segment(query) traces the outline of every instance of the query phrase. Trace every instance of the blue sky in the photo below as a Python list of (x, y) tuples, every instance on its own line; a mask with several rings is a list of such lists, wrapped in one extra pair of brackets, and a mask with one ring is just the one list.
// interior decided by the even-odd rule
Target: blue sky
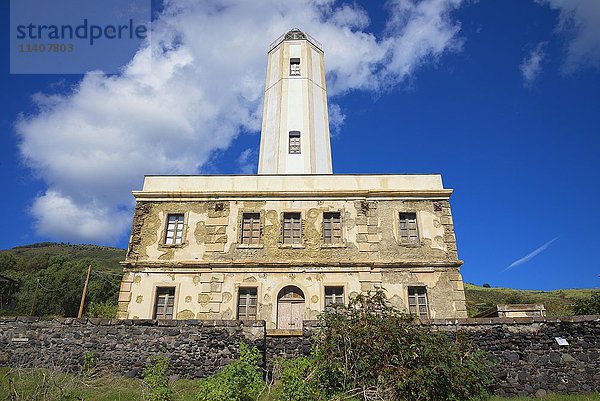
[[(456, 190), (451, 199), (464, 281), (519, 288), (544, 289), (600, 286), (600, 262), (594, 257), (599, 246), (598, 180), (600, 145), (600, 3), (595, 0), (408, 1), (340, 3), (331, 1), (263, 2), (214, 1), (201, 4), (184, 0), (165, 5), (155, 1), (151, 49), (161, 48), (149, 74), (134, 69), (143, 64), (144, 48), (121, 75), (10, 75), (7, 56), (0, 67), (0, 178), (6, 187), (0, 218), (5, 223), (0, 238), (0, 249), (46, 240), (94, 243), (126, 247), (131, 220), (131, 189), (141, 188), (143, 173), (255, 173), (267, 49), (270, 42), (290, 27), (305, 29), (324, 44), (333, 135), (332, 146), (335, 173), (442, 173), (445, 185)], [(2, 29), (2, 54), (9, 53), (9, 29)], [(2, 26), (9, 26), (8, 2), (2, 2)]]

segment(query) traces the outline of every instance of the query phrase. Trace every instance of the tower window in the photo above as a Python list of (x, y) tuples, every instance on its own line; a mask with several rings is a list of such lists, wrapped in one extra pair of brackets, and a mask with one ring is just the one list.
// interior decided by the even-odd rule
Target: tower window
[(300, 58), (290, 58), (290, 76), (300, 76)]
[(428, 318), (428, 309), (426, 287), (408, 287), (409, 313), (417, 316), (420, 318)]
[(405, 243), (414, 244), (418, 244), (419, 242), (418, 230), (416, 213), (400, 213), (399, 217), (400, 223), (400, 241)]
[(289, 134), (289, 154), (300, 154), (301, 152), (300, 131), (290, 131)]
[(283, 244), (301, 244), (301, 214), (297, 212), (291, 213), (283, 213)]
[(177, 245), (182, 243), (184, 215), (182, 214), (169, 214), (167, 218), (167, 224), (165, 238), (165, 245)]
[(342, 239), (341, 232), (341, 217), (340, 212), (323, 212), (323, 238), (324, 242), (328, 244), (337, 243), (341, 243)]

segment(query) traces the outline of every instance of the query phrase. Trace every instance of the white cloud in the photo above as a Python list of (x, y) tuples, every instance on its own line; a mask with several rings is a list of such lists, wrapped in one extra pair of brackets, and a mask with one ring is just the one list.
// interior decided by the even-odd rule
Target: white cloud
[(569, 39), (567, 50), (567, 56), (564, 66), (564, 71), (570, 73), (584, 66), (591, 66), (596, 68), (600, 68), (600, 1), (596, 0), (535, 0), (540, 4), (546, 5), (555, 10), (559, 11), (559, 21), (556, 27), (556, 31), (566, 35)]
[(533, 82), (537, 77), (541, 73), (542, 67), (541, 63), (545, 56), (545, 52), (544, 49), (546, 44), (545, 42), (541, 42), (533, 49), (528, 56), (524, 58), (520, 66), (520, 68), (523, 78), (525, 86), (531, 86)]
[[(450, 16), (463, 0), (393, 0), (388, 5), (390, 16), (385, 32), (380, 38), (367, 31), (369, 18), (365, 10), (356, 5), (336, 5), (333, 0), (260, 1), (224, 0), (210, 2), (191, 0), (166, 0), (164, 10), (153, 23), (152, 42), (140, 51), (118, 76), (87, 74), (72, 91), (65, 94), (38, 94), (33, 98), (38, 108), (33, 114), (23, 116), (15, 123), (23, 159), (47, 185), (47, 192), (34, 201), (32, 210), (40, 234), (55, 239), (112, 241), (129, 226), (121, 222), (124, 212), (131, 209), (133, 201), (129, 191), (140, 188), (143, 174), (199, 172), (215, 150), (226, 149), (240, 132), (260, 130), (267, 44), (292, 27), (298, 27), (316, 37), (325, 46), (329, 96), (340, 96), (351, 90), (387, 91), (404, 81), (421, 65), (438, 60), (444, 52), (460, 49), (459, 24)], [(333, 129), (343, 123), (343, 113), (332, 104)], [(66, 219), (78, 216), (84, 218), (67, 223)], [(151, 71), (146, 68), (151, 58)]]
[(525, 256), (517, 260), (512, 263), (506, 268), (503, 271), (503, 272), (508, 270), (512, 268), (523, 264), (529, 261), (541, 253), (545, 250), (554, 242), (559, 238), (557, 237), (556, 237), (537, 248), (536, 249)]
[(237, 162), (239, 169), (242, 174), (251, 174), (256, 173), (257, 169), (258, 154), (255, 148), (248, 148), (241, 152), (238, 158)]

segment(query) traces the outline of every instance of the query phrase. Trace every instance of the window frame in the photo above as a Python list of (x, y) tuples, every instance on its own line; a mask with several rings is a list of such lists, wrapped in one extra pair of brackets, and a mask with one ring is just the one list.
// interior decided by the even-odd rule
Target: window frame
[(301, 154), (301, 131), (293, 130), (288, 132), (288, 154)]
[[(164, 222), (165, 226), (164, 227), (161, 244), (162, 246), (171, 247), (180, 247), (186, 244), (185, 240), (187, 228), (186, 219), (187, 221), (187, 213), (183, 212), (170, 212), (166, 214)], [(182, 216), (181, 224), (176, 224), (173, 233), (173, 243), (166, 243), (169, 239), (169, 220), (171, 216)], [(181, 231), (181, 242), (177, 243), (177, 233)]]
[[(239, 287), (237, 292), (236, 313), (236, 320), (258, 320), (258, 287), (245, 287)], [(255, 309), (254, 312), (254, 319), (248, 317), (248, 309), (253, 306), (248, 304), (248, 301), (252, 301), (252, 294), (250, 294), (250, 291), (254, 291), (253, 297), (254, 299), (255, 305), (253, 305)], [(242, 296), (242, 291), (248, 291), (247, 295), (244, 299), (245, 317), (243, 318), (241, 317), (240, 312)]]
[[(430, 315), (429, 307), (428, 292), (427, 286), (423, 285), (411, 285), (407, 287), (407, 295), (408, 313), (414, 315), (420, 319), (422, 318), (429, 319)], [(411, 291), (413, 291), (413, 295), (416, 304), (411, 305)], [(421, 307), (424, 306), (425, 310), (424, 316), (421, 312)], [(411, 306), (414, 306), (416, 312), (411, 311)], [(424, 304), (420, 302), (422, 297), (424, 300)], [(422, 294), (417, 291), (423, 290)]]
[[(177, 286), (161, 285), (157, 285), (154, 289), (154, 294), (153, 311), (152, 315), (153, 319), (158, 320), (174, 320), (176, 316), (177, 306)], [(164, 306), (165, 310), (163, 314), (159, 317), (158, 312), (159, 302), (161, 294), (160, 295), (161, 290), (168, 290), (173, 292), (171, 297), (168, 293)], [(171, 317), (167, 317), (166, 309), (168, 305), (169, 300), (172, 300), (172, 310)]]
[[(398, 241), (404, 245), (413, 246), (419, 246), (421, 243), (419, 224), (418, 212), (414, 211), (400, 211), (397, 213), (398, 223)], [(414, 215), (414, 230), (415, 236), (413, 236), (411, 234), (412, 229), (408, 227), (412, 219), (407, 218), (403, 219), (403, 215)], [(403, 235), (403, 230), (402, 226), (404, 220), (407, 226), (404, 230), (406, 231), (406, 235)], [(415, 241), (410, 239), (414, 237)]]
[[(289, 247), (299, 246), (299, 247), (303, 246), (303, 219), (302, 212), (298, 211), (283, 211), (281, 217), (281, 244), (284, 246), (291, 246)], [(293, 226), (290, 228), (290, 234), (291, 242), (286, 242), (286, 226), (285, 228), (286, 220), (286, 216), (290, 215), (298, 215), (298, 226), (299, 234), (297, 237), (299, 238), (298, 242), (294, 242), (295, 227), (293, 227), (295, 220), (293, 220), (289, 223)]]
[[(255, 211), (242, 211), (240, 217), (240, 222), (239, 227), (240, 233), (238, 237), (238, 244), (244, 247), (258, 247), (262, 245), (262, 216), (261, 212)], [(244, 236), (245, 228), (245, 215), (255, 215), (257, 218), (257, 220), (252, 220), (252, 224), (250, 228), (250, 233), (249, 242), (244, 242), (246, 237)], [(258, 241), (255, 243), (252, 242), (253, 237), (252, 233), (255, 231), (254, 224), (258, 224)]]
[[(344, 285), (325, 285), (323, 291), (323, 296), (324, 308), (326, 308), (330, 307), (334, 305), (340, 305), (342, 306), (346, 304), (345, 287)], [(341, 295), (337, 294), (339, 295), (333, 294), (333, 296), (334, 302), (329, 304), (328, 304), (327, 300), (328, 298), (327, 291), (330, 289), (341, 289)], [(341, 298), (341, 303), (335, 302), (336, 298)]]
[[(322, 235), (323, 245), (328, 246), (339, 246), (344, 244), (343, 223), (342, 211), (324, 211), (322, 214), (322, 224), (321, 222), (322, 230)], [(337, 214), (339, 219), (339, 228), (334, 228), (333, 226), (336, 222), (329, 222), (332, 226), (329, 230), (331, 234), (328, 242), (326, 234), (326, 215), (334, 215)], [(336, 237), (334, 234), (336, 230), (339, 230), (339, 235)]]
[(300, 58), (294, 57), (290, 59), (290, 65), (289, 76), (301, 76), (301, 62)]

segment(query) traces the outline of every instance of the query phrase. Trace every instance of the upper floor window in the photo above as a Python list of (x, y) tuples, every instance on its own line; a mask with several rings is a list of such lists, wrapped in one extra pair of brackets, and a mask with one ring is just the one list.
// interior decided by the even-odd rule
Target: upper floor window
[(180, 244), (182, 243), (184, 223), (184, 214), (168, 214), (167, 220), (167, 224), (165, 238), (165, 244), (169, 245)]
[(300, 58), (290, 58), (290, 76), (300, 76)]
[(341, 216), (340, 212), (323, 212), (323, 238), (324, 242), (329, 244), (334, 243), (342, 243)]
[(238, 294), (238, 311), (237, 318), (241, 320), (256, 320), (257, 316), (257, 288), (240, 288)]
[(301, 244), (301, 213), (297, 212), (288, 212), (283, 214), (283, 244)]
[(301, 152), (300, 131), (290, 131), (289, 134), (289, 154), (300, 154)]
[(337, 304), (342, 306), (344, 303), (344, 288), (341, 286), (326, 286), (325, 289), (325, 307)]
[(260, 224), (260, 213), (243, 213), (242, 218), (241, 243), (251, 245), (259, 244), (261, 235)]
[(416, 213), (400, 213), (400, 231), (399, 233), (401, 242), (413, 244), (419, 244), (419, 239)]
[(417, 316), (421, 318), (428, 318), (428, 311), (427, 294), (426, 289), (423, 285), (418, 287), (408, 287), (409, 314), (410, 313)]
[(175, 287), (161, 287), (157, 288), (155, 304), (154, 313), (154, 319), (173, 319), (174, 309), (175, 291)]

